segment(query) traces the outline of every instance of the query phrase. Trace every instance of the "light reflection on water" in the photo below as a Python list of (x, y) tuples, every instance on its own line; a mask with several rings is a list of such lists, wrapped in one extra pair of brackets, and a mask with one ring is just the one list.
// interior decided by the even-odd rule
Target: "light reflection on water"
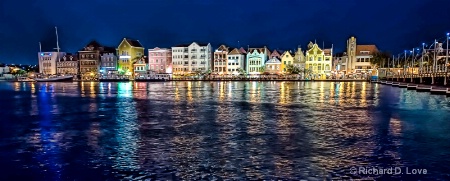
[[(450, 152), (449, 98), (392, 87), (361, 82), (343, 82), (339, 84), (332, 82), (194, 82), (134, 83), (96, 83), (92, 82), (70, 83), (1, 83), (0, 88), (1, 143), (1, 164), (5, 174), (1, 175), (2, 180), (20, 179), (51, 180), (64, 178), (77, 179), (147, 179), (170, 180), (178, 178), (189, 180), (219, 178), (240, 180), (245, 179), (266, 179), (361, 178), (348, 173), (351, 166), (405, 166), (417, 168), (427, 168), (431, 174), (417, 177), (395, 176), (402, 178), (433, 178), (448, 179)], [(78, 173), (88, 173), (94, 177), (83, 176)]]

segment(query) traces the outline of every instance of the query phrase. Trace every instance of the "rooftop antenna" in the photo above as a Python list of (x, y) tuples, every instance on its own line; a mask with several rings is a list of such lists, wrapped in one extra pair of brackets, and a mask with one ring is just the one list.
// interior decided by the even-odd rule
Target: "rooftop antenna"
[(240, 49), (240, 41), (238, 41), (238, 46)]
[(321, 48), (325, 49), (324, 42), (323, 40), (323, 47)]
[(41, 42), (39, 42), (39, 49), (40, 51), (38, 52), (42, 52)]

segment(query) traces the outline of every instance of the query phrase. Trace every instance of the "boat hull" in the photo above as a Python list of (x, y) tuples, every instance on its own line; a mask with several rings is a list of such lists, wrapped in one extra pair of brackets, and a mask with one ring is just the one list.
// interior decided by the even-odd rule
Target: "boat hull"
[(127, 79), (99, 79), (99, 82), (128, 82), (131, 80)]
[(57, 77), (53, 78), (41, 79), (34, 79), (38, 82), (72, 82), (73, 80), (73, 76), (68, 77), (70, 76), (66, 77)]
[(168, 80), (164, 79), (137, 79), (134, 81), (139, 82), (164, 82)]

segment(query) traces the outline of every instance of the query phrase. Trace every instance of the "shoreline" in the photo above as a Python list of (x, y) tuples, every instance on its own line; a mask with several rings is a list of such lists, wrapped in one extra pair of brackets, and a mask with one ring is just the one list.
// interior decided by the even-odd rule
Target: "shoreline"
[(378, 80), (380, 81), (372, 82), (374, 83), (395, 87), (402, 88), (406, 88), (407, 90), (421, 92), (428, 92), (433, 95), (445, 95), (450, 98), (450, 90), (449, 85), (445, 86), (441, 85), (437, 85), (421, 84), (411, 83), (396, 81)]
[[(256, 81), (261, 82), (308, 82), (370, 82), (370, 80), (362, 79), (349, 79), (329, 80), (331, 79), (323, 80), (304, 80), (286, 79), (282, 79), (262, 80), (220, 80), (222, 79), (214, 80), (215, 79), (209, 80), (197, 80), (194, 79), (190, 80), (177, 80), (157, 81), (142, 81), (130, 80), (110, 81), (106, 81), (92, 80), (94, 81), (89, 80), (85, 81), (81, 80), (65, 81), (68, 82), (179, 82), (194, 81), (198, 81), (219, 82), (228, 82), (233, 81), (244, 82), (249, 81), (247, 82), (252, 82)], [(8, 80), (4, 81), (0, 81), (1, 82), (26, 82), (26, 81)], [(35, 81), (28, 81), (29, 82), (37, 82)], [(45, 83), (49, 83), (47, 82), (42, 82)]]

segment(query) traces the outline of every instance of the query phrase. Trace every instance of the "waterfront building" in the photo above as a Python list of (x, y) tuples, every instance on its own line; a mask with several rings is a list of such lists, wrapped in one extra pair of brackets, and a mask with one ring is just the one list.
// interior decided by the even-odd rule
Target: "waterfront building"
[(347, 74), (362, 74), (369, 73), (371, 72), (373, 67), (370, 62), (376, 52), (378, 52), (376, 45), (357, 45), (356, 38), (354, 37), (350, 37), (347, 41), (347, 49), (346, 54), (344, 54), (341, 58), (343, 61), (341, 65), (341, 69)]
[(300, 67), (298, 68), (301, 70), (305, 70), (306, 66), (306, 60), (305, 55), (300, 47), (298, 47), (297, 50), (294, 55), (294, 60), (293, 62), (294, 66)]
[(138, 59), (133, 62), (134, 72), (134, 76), (136, 77), (143, 74), (147, 74), (148, 72), (148, 58), (145, 56), (140, 56), (142, 57)]
[(291, 52), (289, 51), (285, 51), (281, 56), (281, 72), (285, 73), (287, 71), (286, 68), (289, 65), (293, 65), (294, 63), (294, 57), (293, 57)]
[(148, 57), (149, 67), (148, 65), (149, 70), (154, 72), (161, 73), (167, 73), (171, 74), (172, 72), (172, 50), (170, 49), (156, 47), (148, 50)]
[(60, 57), (62, 57), (66, 55), (66, 53), (64, 52), (38, 52), (39, 68), (39, 73), (46, 75), (56, 75), (57, 73), (57, 63)]
[(134, 65), (133, 67), (134, 62), (140, 59), (144, 54), (145, 49), (139, 41), (125, 38), (123, 38), (123, 39), (117, 48), (118, 60), (118, 70), (119, 74), (131, 76), (134, 75)]
[(0, 75), (3, 74), (7, 74), (11, 71), (9, 70), (10, 68), (8, 66), (4, 65), (0, 65)]
[(268, 60), (268, 56), (271, 54), (269, 50), (265, 45), (263, 48), (249, 48), (248, 52), (247, 50), (246, 63), (246, 72), (249, 74), (260, 74), (262, 70), (263, 70), (265, 66), (265, 62)]
[[(280, 56), (274, 56), (268, 60), (265, 64), (265, 72), (271, 74), (280, 74), (281, 72), (281, 61), (278, 57)], [(274, 52), (276, 52), (275, 50)]]
[(100, 74), (103, 76), (108, 75), (114, 75), (118, 74), (117, 69), (118, 71), (118, 65), (117, 67), (118, 59), (115, 49), (113, 49), (107, 52), (104, 52), (101, 56), (100, 70)]
[(101, 55), (105, 53), (114, 53), (114, 48), (102, 46), (102, 45), (95, 41), (92, 41), (89, 43), (83, 48), (79, 51), (78, 50), (80, 66), (79, 64), (81, 80), (93, 80), (98, 79), (100, 71), (100, 69)]
[(79, 71), (79, 63), (77, 55), (73, 55), (69, 53), (65, 54), (67, 55), (62, 56), (58, 62), (57, 63), (57, 74), (72, 75), (78, 75)]
[(181, 75), (194, 73), (200, 71), (205, 72), (211, 69), (210, 64), (212, 60), (212, 56), (211, 45), (208, 43), (200, 43), (194, 42), (190, 44), (185, 44), (179, 45), (172, 47), (173, 73)]
[(219, 48), (214, 51), (214, 62), (213, 67), (214, 73), (223, 74), (228, 74), (227, 69), (228, 55), (227, 57), (229, 50), (230, 52), (230, 48), (224, 45), (221, 45)]
[(239, 49), (235, 48), (227, 54), (227, 70), (228, 74), (238, 75), (240, 74), (239, 69), (245, 70), (245, 64), (244, 66), (246, 52), (245, 51), (243, 48)]
[(315, 43), (310, 42), (308, 46), (309, 49), (306, 52), (306, 68), (312, 70), (312, 76), (316, 79), (325, 79), (326, 77), (331, 75), (332, 59), (332, 50), (330, 49), (325, 49), (323, 50)]
[(279, 59), (280, 61), (281, 59), (281, 54), (283, 53), (279, 53), (284, 51), (279, 50), (273, 50), (271, 53), (269, 58), (271, 58), (275, 57)]

